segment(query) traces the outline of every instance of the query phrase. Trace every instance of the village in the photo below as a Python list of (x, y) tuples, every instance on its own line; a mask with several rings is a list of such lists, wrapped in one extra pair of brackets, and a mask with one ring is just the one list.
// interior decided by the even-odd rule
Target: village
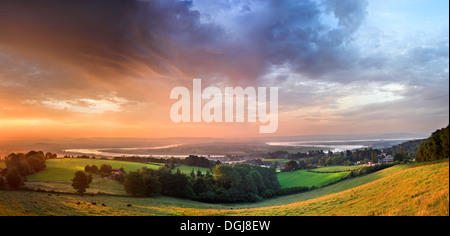
[(392, 163), (394, 162), (394, 158), (393, 156), (386, 153), (380, 153), (382, 154), (378, 155), (378, 161), (376, 163), (369, 161), (367, 164), (367, 166), (373, 166), (386, 163)]

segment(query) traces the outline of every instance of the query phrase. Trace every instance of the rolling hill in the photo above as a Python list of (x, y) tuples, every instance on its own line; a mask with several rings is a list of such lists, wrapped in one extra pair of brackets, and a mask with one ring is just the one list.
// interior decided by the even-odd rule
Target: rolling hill
[(270, 199), (258, 203), (229, 205), (223, 204), (207, 204), (187, 200), (164, 197), (148, 198), (140, 198), (116, 196), (84, 196), (65, 194), (54, 194), (31, 192), (0, 191), (0, 215), (186, 215), (195, 216), (218, 215), (261, 216), (334, 215), (403, 215), (449, 215), (449, 159), (435, 163), (418, 165), (399, 165), (368, 175), (347, 180), (325, 187), (304, 193)]

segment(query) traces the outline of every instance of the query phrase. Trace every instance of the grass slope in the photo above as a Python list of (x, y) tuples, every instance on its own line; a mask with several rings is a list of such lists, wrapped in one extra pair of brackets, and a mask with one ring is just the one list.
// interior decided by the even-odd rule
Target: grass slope
[[(447, 159), (446, 161), (433, 164), (416, 166), (397, 166), (364, 176), (340, 182), (336, 184), (305, 193), (271, 199), (253, 204), (221, 205), (200, 203), (186, 200), (162, 197), (152, 198), (144, 198), (97, 196), (93, 197), (63, 194), (59, 195), (31, 192), (0, 191), (0, 215), (193, 215), (197, 216), (212, 215), (349, 215), (449, 215), (449, 163)], [(92, 206), (92, 202), (99, 203)], [(102, 202), (107, 206), (101, 206)], [(131, 203), (131, 207), (126, 206)]]
[(397, 168), (398, 171), (387, 176), (366, 184), (340, 192), (319, 197), (304, 201), (278, 206), (267, 207), (255, 209), (247, 212), (241, 212), (242, 215), (313, 215), (317, 216), (324, 215), (336, 215), (343, 216), (347, 215), (356, 216), (378, 215), (397, 216), (395, 215), (408, 216), (449, 215), (449, 160), (438, 164), (424, 165), (406, 169)]
[(352, 166), (337, 166), (321, 167), (311, 170), (314, 172), (325, 173), (342, 172), (354, 170), (361, 168), (361, 166), (359, 165), (356, 165)]
[(282, 188), (286, 188), (297, 187), (301, 186), (304, 187), (314, 187), (312, 186), (320, 187), (324, 186), (342, 179), (343, 178), (347, 177), (350, 172), (326, 173), (320, 173), (310, 172), (307, 170), (297, 170), (297, 171), (277, 173), (277, 177)]

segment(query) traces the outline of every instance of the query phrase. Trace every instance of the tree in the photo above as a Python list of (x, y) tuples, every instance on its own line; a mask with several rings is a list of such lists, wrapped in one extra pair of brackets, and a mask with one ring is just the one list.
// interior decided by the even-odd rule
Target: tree
[(15, 168), (9, 168), (5, 176), (7, 185), (11, 188), (15, 189), (20, 188), (24, 185), (24, 183), (20, 174), (19, 170)]
[(420, 145), (417, 153), (416, 160), (419, 162), (432, 161), (449, 158), (449, 125), (444, 129), (438, 130), (432, 134), (429, 138)]
[(139, 172), (130, 172), (126, 178), (124, 182), (124, 188), (126, 192), (134, 195), (135, 196), (144, 196), (145, 194), (145, 186), (144, 182), (140, 176)]
[(241, 175), (231, 166), (227, 165), (219, 165), (215, 167), (213, 171), (214, 173), (215, 180), (220, 186), (225, 188), (226, 189), (230, 189), (232, 185), (237, 183), (241, 183), (242, 179)]
[(266, 189), (266, 187), (263, 181), (263, 178), (261, 174), (256, 170), (251, 170), (249, 174), (252, 178), (256, 187), (257, 187), (258, 191), (259, 194), (261, 195)]
[(285, 163), (284, 167), (284, 171), (288, 172), (290, 171), (294, 171), (299, 169), (299, 166), (297, 162), (295, 161), (290, 161), (286, 163)]
[(160, 181), (161, 185), (161, 192), (163, 195), (177, 197), (189, 197), (193, 193), (192, 188), (192, 184), (189, 180), (188, 177), (177, 170), (178, 171), (174, 174), (169, 173), (171, 172), (165, 172), (160, 173), (158, 180)]
[(404, 154), (399, 152), (400, 153), (396, 153), (394, 156), (394, 161), (398, 161), (400, 162), (404, 160), (405, 159), (405, 155)]
[(87, 175), (83, 172), (82, 171), (77, 171), (75, 174), (75, 176), (72, 180), (72, 186), (77, 192), (81, 194), (85, 193), (93, 179), (91, 174)]
[(298, 168), (301, 169), (306, 169), (307, 167), (307, 165), (305, 161), (304, 160), (300, 160), (298, 163)]
[(197, 170), (196, 174), (197, 172), (196, 176), (199, 177), (203, 177), (203, 174), (201, 170), (199, 169), (197, 169)]
[(6, 183), (3, 177), (1, 175), (0, 178), (0, 189), (5, 189), (6, 187)]
[(145, 173), (141, 176), (144, 187), (144, 192), (145, 196), (149, 196), (147, 197), (153, 196), (157, 194), (161, 191), (161, 185), (157, 177), (157, 176), (152, 173)]
[(192, 189), (193, 189), (194, 194), (199, 195), (207, 190), (207, 186), (205, 182), (203, 177), (201, 176), (197, 176), (199, 177), (195, 178)]
[(244, 187), (244, 191), (248, 193), (255, 194), (259, 193), (258, 192), (258, 189), (251, 175), (246, 175), (246, 176), (243, 183)]
[(377, 156), (375, 152), (372, 152), (371, 155), (371, 162), (374, 163), (378, 162), (378, 160)]
[(112, 171), (112, 166), (107, 164), (102, 164), (99, 171), (102, 173), (107, 174), (105, 175), (110, 175)]

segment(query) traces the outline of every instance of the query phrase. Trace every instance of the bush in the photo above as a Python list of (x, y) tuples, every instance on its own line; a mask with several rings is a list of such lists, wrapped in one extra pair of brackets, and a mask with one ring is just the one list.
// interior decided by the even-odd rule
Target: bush
[(397, 162), (393, 162), (395, 163), (387, 163), (371, 166), (366, 166), (359, 168), (361, 169), (352, 170), (349, 175), (349, 177), (355, 177), (371, 173), (385, 169), (393, 166), (399, 163)]
[(278, 195), (281, 196), (294, 194), (306, 192), (311, 190), (315, 188), (316, 187), (310, 187), (312, 188), (306, 187), (298, 186), (300, 187), (297, 187), (285, 188), (278, 191)]

